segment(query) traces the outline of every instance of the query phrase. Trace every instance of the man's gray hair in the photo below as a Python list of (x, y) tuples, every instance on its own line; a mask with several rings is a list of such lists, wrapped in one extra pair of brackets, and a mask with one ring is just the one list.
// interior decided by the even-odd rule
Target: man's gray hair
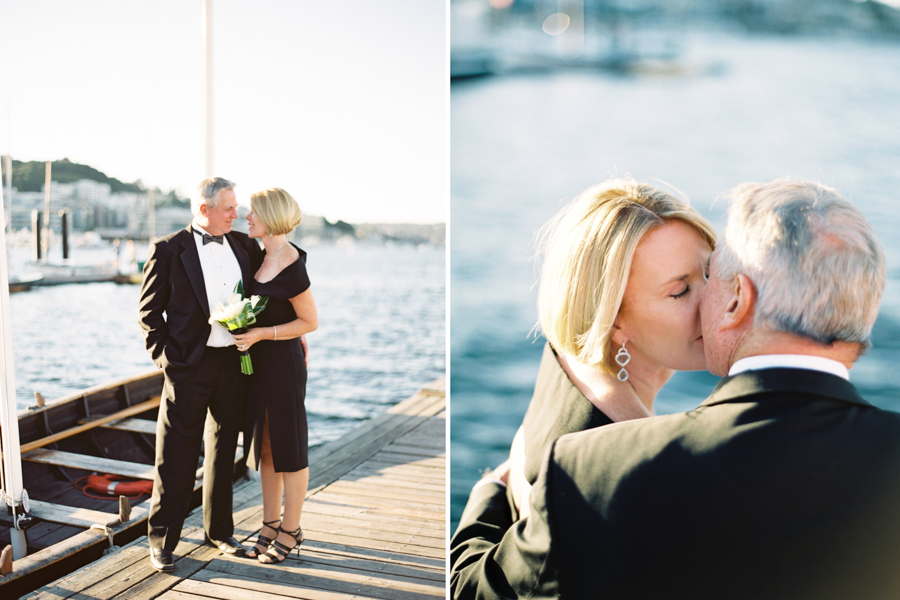
[(886, 279), (883, 250), (870, 225), (859, 210), (834, 190), (813, 182), (781, 179), (766, 184), (750, 183), (739, 185), (730, 194), (732, 202), (724, 235), (716, 250), (718, 276), (724, 281), (732, 281), (740, 272), (750, 278), (757, 290), (755, 325), (768, 327), (825, 343), (840, 340), (859, 343), (867, 348)]
[(235, 183), (220, 177), (214, 177), (203, 180), (197, 187), (191, 199), (191, 210), (194, 215), (199, 214), (201, 204), (205, 204), (210, 208), (215, 208), (220, 200), (219, 195), (223, 190), (234, 189)]

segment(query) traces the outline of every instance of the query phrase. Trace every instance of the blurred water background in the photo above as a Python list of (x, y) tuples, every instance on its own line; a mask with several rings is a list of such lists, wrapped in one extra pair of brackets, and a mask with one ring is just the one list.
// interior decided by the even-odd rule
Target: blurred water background
[[(455, 529), (470, 490), (484, 468), (503, 462), (531, 397), (544, 341), (528, 335), (537, 321), (532, 236), (557, 211), (586, 187), (619, 174), (675, 186), (720, 230), (728, 203), (721, 196), (740, 181), (767, 181), (784, 176), (813, 179), (836, 188), (863, 210), (885, 247), (889, 278), (870, 350), (851, 370), (851, 380), (874, 405), (900, 411), (900, 215), (900, 44), (896, 35), (877, 28), (800, 30), (796, 36), (754, 31), (730, 21), (693, 23), (685, 20), (629, 29), (628, 14), (617, 13), (618, 24), (585, 24), (581, 55), (540, 30), (545, 15), (573, 2), (532, 2), (528, 13), (508, 14), (469, 2), (454, 2), (453, 45), (461, 69), (495, 71), (493, 75), (455, 80), (451, 87), (451, 532)], [(658, 414), (687, 410), (699, 404), (719, 380), (706, 372), (677, 374), (660, 392), (656, 406)], [(612, 43), (610, 30), (628, 33)], [(640, 55), (644, 40), (649, 48), (646, 61)]]
[[(319, 329), (308, 336), (310, 364), (306, 402), (311, 446), (336, 438), (416, 392), (420, 387), (445, 374), (445, 250), (443, 245), (379, 244), (350, 243), (309, 246), (307, 265), (319, 314)], [(119, 378), (145, 373), (155, 368), (145, 348), (136, 317), (141, 286), (97, 283), (39, 287), (9, 296), (18, 408), (34, 405), (34, 391), (40, 392), (48, 401)], [(74, 249), (71, 260), (85, 264), (102, 264), (115, 258), (112, 248)], [(9, 248), (12, 269), (30, 257), (29, 249)]]

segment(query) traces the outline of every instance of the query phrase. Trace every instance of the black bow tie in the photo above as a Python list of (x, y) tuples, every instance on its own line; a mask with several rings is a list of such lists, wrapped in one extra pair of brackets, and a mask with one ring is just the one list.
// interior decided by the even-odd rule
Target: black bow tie
[(194, 233), (201, 235), (203, 242), (204, 247), (209, 243), (214, 242), (222, 245), (224, 240), (224, 235), (213, 236), (209, 234), (200, 232), (194, 228)]

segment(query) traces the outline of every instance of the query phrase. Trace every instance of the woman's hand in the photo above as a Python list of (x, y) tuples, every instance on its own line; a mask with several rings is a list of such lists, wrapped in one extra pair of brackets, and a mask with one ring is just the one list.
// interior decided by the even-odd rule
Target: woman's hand
[(524, 472), (525, 464), (524, 441), (524, 432), (521, 426), (515, 436), (510, 451), (509, 466), (508, 485), (512, 493), (513, 499), (519, 514), (520, 519), (527, 517), (530, 513), (530, 503), (529, 501), (531, 486), (526, 479)]
[(254, 328), (248, 329), (244, 334), (232, 334), (240, 351), (248, 350), (251, 346), (257, 342), (269, 338), (264, 335), (272, 329), (268, 327), (264, 328)]

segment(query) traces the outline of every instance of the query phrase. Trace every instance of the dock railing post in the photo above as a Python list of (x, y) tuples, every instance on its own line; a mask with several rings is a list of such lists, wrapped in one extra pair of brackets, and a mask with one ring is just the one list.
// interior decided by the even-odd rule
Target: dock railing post
[[(25, 531), (19, 528), (20, 518), (26, 511), (27, 497), (24, 492), (15, 388), (9, 304), (9, 291), (5, 228), (0, 227), (0, 447), (3, 453), (2, 468), (2, 488), (6, 503), (12, 509), (14, 526), (10, 531), (14, 559), (24, 558), (27, 553)], [(5, 204), (3, 200), (2, 188), (0, 188), (0, 223), (5, 221)]]

